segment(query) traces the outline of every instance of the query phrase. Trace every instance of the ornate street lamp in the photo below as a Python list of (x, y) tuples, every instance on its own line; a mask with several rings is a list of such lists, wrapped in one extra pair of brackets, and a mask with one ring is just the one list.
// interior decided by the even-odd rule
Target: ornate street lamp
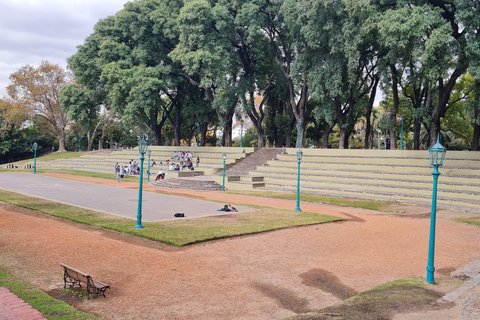
[(298, 132), (298, 145), (299, 147), (297, 152), (296, 153), (297, 158), (298, 162), (298, 166), (297, 183), (297, 199), (295, 211), (301, 211), (299, 204), (300, 202), (300, 166), (301, 160), (303, 156), (303, 152), (301, 150), (301, 119), (299, 119)]
[(148, 174), (147, 181), (150, 182), (150, 162), (151, 150), (149, 150), (147, 151), (148, 157)]
[(241, 133), (240, 131), (241, 137), (241, 142), (240, 146), (242, 149), (243, 145), (243, 126), (244, 122), (242, 118), (241, 123)]
[(437, 189), (437, 181), (440, 174), (437, 168), (442, 166), (446, 152), (445, 148), (440, 144), (438, 135), (437, 141), (429, 150), (430, 160), (431, 164), (434, 168), (434, 171), (432, 172), (434, 184), (433, 185), (432, 203), (431, 214), (430, 234), (429, 243), (428, 264), (426, 269), (427, 271), (427, 276), (426, 281), (431, 284), (434, 284), (434, 270), (435, 272), (434, 263), (435, 239), (436, 211)]
[(404, 124), (405, 116), (403, 113), (401, 116), (401, 121), (402, 125), (401, 130), (401, 150), (403, 150), (403, 147), (404, 143), (403, 145), (404, 135)]
[(36, 156), (37, 152), (38, 144), (36, 141), (33, 145), (34, 149), (34, 174), (36, 174)]
[(143, 175), (143, 168), (144, 156), (147, 150), (147, 143), (145, 140), (144, 136), (142, 136), (142, 139), (138, 144), (139, 151), (141, 164), (140, 165), (139, 189), (139, 195), (138, 206), (137, 219), (136, 228), (139, 229), (143, 228), (142, 223), (141, 225), (142, 212), (141, 214), (142, 208), (142, 197)]
[(224, 152), (222, 156), (223, 156), (223, 178), (222, 191), (225, 191), (225, 165), (226, 157), (226, 153)]
[(301, 160), (303, 156), (303, 152), (299, 149), (296, 153), (298, 162), (298, 166), (297, 183), (297, 199), (295, 211), (301, 211), (299, 204), (300, 202), (300, 166)]

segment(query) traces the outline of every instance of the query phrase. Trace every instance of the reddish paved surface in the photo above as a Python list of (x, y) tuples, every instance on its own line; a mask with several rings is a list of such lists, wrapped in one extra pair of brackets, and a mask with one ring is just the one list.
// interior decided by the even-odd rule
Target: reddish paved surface
[(43, 314), (38, 311), (14, 294), (10, 292), (7, 288), (0, 287), (0, 320), (35, 320), (46, 319)]

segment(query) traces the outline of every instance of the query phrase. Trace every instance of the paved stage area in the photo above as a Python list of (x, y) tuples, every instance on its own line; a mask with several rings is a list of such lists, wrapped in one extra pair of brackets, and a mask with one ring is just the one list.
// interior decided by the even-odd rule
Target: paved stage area
[[(64, 203), (96, 211), (103, 212), (133, 219), (137, 217), (139, 191), (102, 185), (24, 173), (1, 173), (0, 178), (0, 188), (15, 192)], [(149, 222), (176, 219), (174, 213), (184, 213), (187, 218), (222, 215), (227, 213), (216, 209), (222, 208), (224, 204), (220, 203), (143, 191), (142, 200), (142, 221)], [(256, 210), (248, 207), (234, 206), (240, 212), (246, 212)]]

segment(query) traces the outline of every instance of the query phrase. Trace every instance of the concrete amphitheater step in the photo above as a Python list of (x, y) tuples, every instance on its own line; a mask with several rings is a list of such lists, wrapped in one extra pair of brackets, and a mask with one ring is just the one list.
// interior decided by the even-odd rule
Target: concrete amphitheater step
[(151, 186), (159, 188), (174, 189), (183, 189), (196, 190), (211, 191), (215, 191), (222, 190), (222, 186), (215, 182), (210, 180), (205, 180), (182, 178), (170, 178), (156, 181), (150, 183)]
[[(301, 162), (300, 187), (301, 193), (310, 193), (341, 197), (389, 201), (414, 204), (431, 205), (433, 179), (431, 174), (432, 168), (429, 164), (428, 151), (390, 151), (382, 152), (366, 150), (332, 150), (304, 149), (304, 156)], [(467, 152), (448, 152), (441, 173), (438, 186), (438, 206), (459, 210), (480, 213), (480, 170), (480, 154)], [(246, 180), (246, 176), (241, 179), (228, 178), (227, 188), (234, 190), (273, 190), (287, 192), (296, 192), (297, 188), (298, 161), (295, 153), (297, 149), (287, 149), (284, 153), (278, 155), (276, 160), (270, 161), (250, 171), (249, 175), (256, 178), (255, 183)]]

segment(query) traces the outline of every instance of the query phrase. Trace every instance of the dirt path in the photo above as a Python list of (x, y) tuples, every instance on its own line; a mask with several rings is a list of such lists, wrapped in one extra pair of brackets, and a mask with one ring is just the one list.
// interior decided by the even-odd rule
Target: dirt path
[[(109, 319), (276, 319), (324, 307), (337, 302), (349, 295), (395, 279), (416, 275), (424, 277), (426, 273), (429, 225), (428, 208), (415, 208), (404, 216), (361, 209), (306, 203), (301, 203), (302, 210), (348, 217), (350, 221), (289, 229), (204, 243), (183, 248), (176, 248), (108, 231), (78, 225), (6, 205), (0, 206), (0, 264), (7, 267), (7, 272), (24, 277), (28, 281), (47, 291), (62, 286), (61, 262), (89, 273), (112, 287), (107, 293), (107, 299), (97, 299), (81, 302), (77, 307)], [(448, 272), (480, 257), (480, 228), (447, 220), (456, 213), (441, 211), (438, 215), (435, 265), (437, 275)], [(295, 201), (232, 195), (219, 192), (175, 191), (178, 193), (239, 204), (249, 203), (281, 208), (295, 208)], [(137, 189), (136, 184), (73, 176), (78, 180)], [(330, 289), (323, 287), (321, 279), (327, 279)], [(26, 273), (16, 267), (20, 265), (26, 268)]]

